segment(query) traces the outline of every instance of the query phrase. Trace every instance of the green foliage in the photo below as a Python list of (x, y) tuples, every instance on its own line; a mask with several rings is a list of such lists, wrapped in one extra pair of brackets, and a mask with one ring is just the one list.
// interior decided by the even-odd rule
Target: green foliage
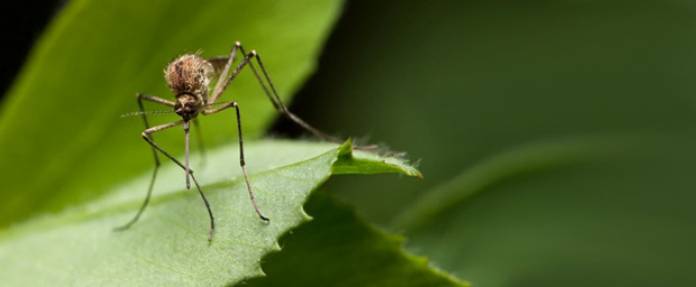
[[(361, 180), (341, 177), (327, 186), (369, 218), (385, 225), (407, 221), (424, 229), (406, 231), (411, 248), (432, 258), (440, 267), (472, 282), (474, 286), (616, 286), (695, 285), (689, 264), (696, 233), (691, 227), (696, 220), (694, 181), (694, 124), (696, 120), (696, 6), (693, 2), (676, 0), (620, 1), (443, 1), (435, 5), (422, 1), (355, 1), (346, 13), (352, 15), (336, 31), (327, 47), (324, 62), (306, 94), (298, 96), (304, 104), (324, 107), (313, 119), (332, 114), (328, 128), (354, 135), (368, 134), (377, 142), (386, 142), (396, 149), (408, 151), (410, 158), (423, 158), (419, 168), (425, 175), (423, 182), (376, 178)], [(653, 141), (662, 142), (628, 154), (620, 152)], [(330, 99), (308, 99), (320, 91), (335, 96)], [(592, 139), (613, 142), (611, 149), (594, 143)], [(353, 49), (348, 43), (362, 42), (362, 49)], [(360, 117), (345, 106), (360, 107)], [(364, 197), (376, 185), (381, 190)], [(310, 108), (305, 114), (312, 121)]]
[(594, 160), (614, 157), (620, 151), (626, 148), (626, 143), (630, 140), (624, 137), (611, 139), (605, 138), (575, 138), (557, 142), (542, 143), (532, 144), (497, 155), (477, 165), (442, 185), (430, 190), (412, 205), (407, 207), (396, 219), (394, 223), (400, 230), (417, 231), (436, 221), (449, 210), (455, 210), (481, 193), (497, 186), (507, 180), (532, 175), (540, 171), (551, 170)]
[[(229, 285), (263, 274), (259, 264), (265, 253), (281, 250), (276, 240), (284, 233), (309, 219), (302, 207), (309, 194), (331, 176), (334, 165), (348, 167), (353, 160), (368, 169), (388, 169), (409, 173), (411, 168), (395, 160), (381, 159), (375, 161), (357, 154), (352, 157), (350, 143), (337, 147), (319, 144), (283, 142), (260, 142), (251, 146), (251, 154), (273, 154), (276, 160), (261, 161), (269, 168), (250, 176), (259, 204), (271, 221), (266, 225), (254, 213), (246, 193), (244, 182), (240, 177), (230, 183), (228, 169), (207, 169), (199, 174), (217, 219), (217, 231), (211, 245), (207, 240), (208, 217), (196, 193), (175, 187), (159, 188), (145, 216), (129, 230), (116, 233), (110, 229), (127, 221), (139, 207), (141, 198), (133, 199), (134, 190), (142, 191), (146, 188), (149, 172), (134, 183), (108, 191), (109, 197), (82, 208), (34, 220), (5, 232), (0, 239), (0, 276), (5, 284), (12, 286), (169, 286), (174, 285), (197, 286), (214, 286)], [(334, 272), (345, 271), (346, 266), (362, 267), (363, 277), (353, 277), (362, 282), (396, 282), (407, 279), (401, 286), (459, 286), (463, 285), (429, 269), (423, 262), (403, 254), (398, 243), (385, 234), (372, 229), (349, 213), (325, 200), (313, 205), (321, 219), (313, 225), (324, 231), (319, 234), (290, 239), (293, 243), (311, 246), (331, 237), (339, 239), (341, 248), (333, 244), (319, 250), (303, 249), (319, 258), (301, 269), (294, 264), (275, 266), (272, 271), (280, 277), (303, 270), (305, 278), (323, 279), (313, 275), (311, 266)], [(229, 166), (229, 159), (238, 153), (237, 148), (224, 148), (210, 154), (213, 166)], [(168, 164), (159, 179), (165, 182), (181, 182), (182, 172), (176, 165)], [(361, 256), (378, 259), (379, 268), (365, 266)], [(282, 162), (312, 153), (310, 158), (286, 164)], [(341, 261), (332, 256), (322, 258), (328, 248), (330, 255), (343, 255)], [(339, 230), (327, 228), (325, 221)], [(345, 252), (352, 252), (354, 257), (345, 256)]]
[[(140, 174), (153, 166), (150, 151), (138, 136), (144, 128), (139, 118), (120, 119), (119, 115), (138, 110), (134, 95), (139, 91), (164, 97), (171, 97), (162, 76), (162, 70), (171, 59), (183, 53), (201, 51), (204, 56), (227, 55), (236, 40), (262, 54), (283, 98), (287, 99), (314, 67), (319, 48), (339, 10), (341, 2), (309, 0), (288, 2), (268, 1), (116, 1), (75, 0), (65, 7), (39, 41), (3, 107), (0, 120), (0, 155), (2, 159), (0, 217), (0, 227), (44, 211), (54, 211), (98, 197), (117, 183)], [(259, 136), (275, 115), (275, 111), (250, 73), (243, 73), (222, 100), (235, 99), (240, 103), (245, 133), (248, 138)], [(209, 146), (235, 142), (234, 117), (229, 113), (206, 118), (202, 121), (203, 131)], [(182, 149), (183, 133), (170, 132), (157, 136), (157, 140), (177, 155)], [(154, 116), (153, 122), (158, 123), (174, 120), (175, 116)], [(153, 105), (150, 109), (164, 109)]]
[(263, 268), (268, 275), (247, 282), (246, 286), (254, 287), (269, 286), (426, 286), (467, 286), (469, 285), (430, 267), (425, 259), (405, 254), (401, 249), (403, 238), (387, 234), (369, 226), (344, 205), (336, 202), (325, 191), (314, 193), (306, 205), (307, 212), (313, 215), (315, 219), (295, 230), (281, 240), (282, 252), (272, 254), (266, 258)]
[[(567, 286), (609, 286), (618, 281), (621, 286), (642, 286), (658, 284), (677, 285), (694, 282), (689, 268), (692, 257), (688, 251), (696, 236), (689, 228), (695, 220), (692, 203), (693, 164), (696, 160), (696, 154), (691, 151), (695, 141), (685, 136), (647, 143), (644, 136), (621, 141), (591, 141), (580, 144), (579, 140), (532, 145), (480, 164), (466, 171), (451, 181), (429, 192), (418, 204), (405, 209), (401, 223), (406, 226), (411, 248), (429, 256), (444, 269), (466, 278), (476, 278), (476, 284), (491, 286), (552, 286), (560, 284)], [(462, 242), (466, 244), (446, 245), (452, 242)]]

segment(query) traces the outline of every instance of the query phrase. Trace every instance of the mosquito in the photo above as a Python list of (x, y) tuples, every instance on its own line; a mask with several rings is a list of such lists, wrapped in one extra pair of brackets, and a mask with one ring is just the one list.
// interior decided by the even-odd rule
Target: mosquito
[[(164, 77), (170, 89), (175, 96), (175, 101), (150, 95), (138, 93), (137, 100), (139, 111), (146, 129), (141, 133), (142, 138), (150, 145), (154, 156), (155, 165), (144, 201), (135, 216), (128, 222), (114, 230), (123, 230), (127, 229), (137, 222), (148, 205), (156, 179), (158, 170), (161, 164), (159, 154), (163, 155), (185, 171), (186, 188), (190, 190), (192, 181), (206, 208), (210, 224), (207, 241), (211, 242), (215, 231), (215, 219), (209, 203), (203, 192), (189, 164), (190, 144), (190, 126), (192, 121), (200, 136), (200, 130), (197, 119), (199, 115), (205, 116), (215, 114), (231, 108), (235, 110), (239, 149), (239, 161), (248, 194), (252, 205), (256, 213), (261, 220), (268, 223), (270, 219), (263, 214), (258, 205), (247, 173), (242, 133), (240, 106), (236, 101), (222, 102), (217, 101), (232, 81), (247, 67), (252, 71), (261, 88), (278, 112), (314, 135), (327, 141), (338, 142), (338, 139), (328, 135), (313, 127), (291, 112), (282, 102), (275, 88), (259, 54), (254, 49), (247, 53), (241, 43), (237, 41), (231, 50), (229, 56), (219, 56), (206, 59), (197, 54), (183, 54), (169, 63), (164, 71)], [(183, 163), (166, 151), (154, 141), (153, 134), (178, 126), (182, 126), (184, 133), (185, 153)], [(170, 107), (182, 118), (177, 121), (154, 126), (150, 126), (144, 106), (145, 101)], [(217, 79), (211, 95), (208, 90), (211, 80), (217, 74)], [(234, 66), (238, 53), (242, 55), (242, 59)]]

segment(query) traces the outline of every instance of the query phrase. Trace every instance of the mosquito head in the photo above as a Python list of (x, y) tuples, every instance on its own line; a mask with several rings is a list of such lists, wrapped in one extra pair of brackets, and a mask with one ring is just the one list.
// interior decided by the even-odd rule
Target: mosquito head
[(176, 102), (174, 109), (177, 114), (187, 121), (196, 117), (202, 107), (202, 102), (195, 96), (191, 94), (186, 93), (177, 95)]
[(204, 98), (207, 96), (208, 88), (210, 81), (210, 77), (213, 72), (213, 68), (212, 64), (203, 58), (195, 54), (186, 54), (177, 58), (168, 65), (164, 72), (167, 83), (170, 88), (175, 95), (184, 94), (190, 94)]

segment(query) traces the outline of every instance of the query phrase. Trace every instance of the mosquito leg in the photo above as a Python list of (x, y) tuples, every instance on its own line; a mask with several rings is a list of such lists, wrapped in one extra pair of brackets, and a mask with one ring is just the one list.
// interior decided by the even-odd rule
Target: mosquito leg
[[(264, 92), (276, 109), (282, 114), (306, 130), (318, 137), (327, 141), (340, 143), (342, 141), (317, 129), (310, 125), (290, 111), (282, 102), (278, 95), (276, 90), (258, 54), (254, 51), (246, 53), (241, 44), (236, 42), (231, 54), (228, 58), (211, 97), (207, 104), (212, 104), (219, 98), (229, 84), (241, 71), (248, 63)], [(241, 51), (245, 56), (233, 71), (229, 73), (237, 50)], [(224, 57), (216, 57), (208, 60), (215, 66), (220, 66), (225, 59)], [(251, 62), (254, 57), (264, 76), (263, 79), (259, 73)], [(264, 78), (268, 82), (267, 86)]]
[[(222, 94), (231, 81), (236, 77), (247, 64), (253, 72), (262, 89), (273, 105), (280, 113), (307, 131), (324, 140), (336, 143), (342, 143), (341, 139), (330, 135), (312, 126), (290, 111), (282, 102), (262, 61), (260, 56), (253, 50), (247, 54), (240, 42), (236, 42), (229, 57), (216, 57), (208, 59), (218, 71), (225, 62), (223, 70), (218, 80), (214, 91), (207, 104), (213, 104)], [(231, 74), (228, 74), (236, 55), (237, 50), (246, 55)], [(372, 145), (368, 146), (356, 146), (355, 149), (371, 150), (378, 146)], [(251, 62), (251, 58), (255, 58), (257, 64), (261, 70), (261, 74), (257, 71), (255, 66)]]
[(205, 166), (206, 165), (206, 161), (207, 155), (205, 147), (201, 129), (198, 119), (197, 118), (193, 120), (193, 121), (195, 128), (195, 130), (199, 152), (201, 159), (201, 166)]
[(192, 173), (190, 175), (198, 192), (200, 196), (203, 201), (209, 216), (209, 220), (210, 224), (209, 229), (208, 238), (209, 244), (212, 240), (215, 229), (215, 222), (213, 214), (210, 205), (201, 188), (195, 177), (194, 177)]
[(142, 132), (141, 135), (145, 141), (149, 143), (152, 148), (171, 160), (182, 169), (186, 169), (185, 165), (183, 164), (173, 156), (167, 152), (160, 146), (156, 143), (154, 141), (152, 134), (156, 132), (160, 131), (180, 125), (184, 123), (183, 119), (178, 121), (169, 123), (149, 128)]
[(143, 139), (151, 145), (155, 149), (171, 160), (177, 165), (184, 170), (188, 170), (188, 174), (193, 182), (206, 207), (209, 216), (210, 222), (210, 226), (208, 240), (211, 241), (215, 230), (214, 217), (210, 205), (195, 177), (193, 171), (187, 168), (187, 165), (183, 164), (170, 154), (163, 149), (157, 144), (154, 141), (151, 136), (153, 133), (167, 129), (173, 127), (180, 125), (185, 124), (185, 121), (182, 120), (178, 121), (153, 127), (145, 130), (142, 134)]
[(186, 188), (190, 190), (190, 167), (189, 169), (190, 163), (189, 157), (190, 153), (190, 128), (188, 120), (183, 122), (183, 127), (185, 135), (185, 159), (184, 163), (185, 167)]
[[(160, 165), (161, 163), (157, 154), (157, 150), (153, 146), (154, 157), (155, 161), (155, 165), (148, 189), (145, 199), (140, 208), (134, 217), (127, 223), (119, 227), (115, 228), (116, 231), (120, 231), (128, 229), (131, 226), (138, 220), (146, 208), (150, 200), (152, 192)], [(178, 122), (171, 123), (162, 125), (151, 128), (147, 128), (143, 134), (149, 131), (150, 134), (159, 131), (176, 126), (181, 123)], [(149, 126), (147, 119), (143, 117), (146, 126)], [(148, 133), (148, 136), (151, 140), (151, 137)]]
[(342, 140), (327, 134), (312, 126), (290, 111), (280, 98), (274, 85), (263, 63), (259, 54), (253, 49), (248, 55), (241, 45), (239, 48), (241, 52), (255, 59), (255, 61), (261, 71), (261, 75), (251, 62), (249, 66), (267, 96), (277, 110), (283, 115), (314, 135), (322, 139), (327, 141), (341, 143)]
[(143, 93), (137, 93), (137, 98), (140, 110), (142, 112), (144, 111), (143, 102), (144, 100), (168, 106), (173, 107), (175, 106), (175, 102), (165, 99), (159, 97), (142, 94)]
[[(256, 63), (261, 71), (261, 73), (259, 73), (253, 63), (249, 62), (249, 66), (266, 95), (272, 103), (275, 108), (283, 115), (301, 127), (318, 137), (326, 141), (342, 144), (342, 139), (330, 135), (314, 127), (289, 110), (278, 95), (278, 93), (262, 60), (260, 55), (253, 49), (248, 55), (254, 58)], [(355, 146), (356, 149), (365, 150), (372, 150), (377, 148), (377, 145), (368, 145), (366, 146)], [(244, 47), (240, 46), (240, 51), (246, 54)]]
[[(144, 100), (172, 107), (176, 104), (172, 101), (153, 96), (146, 95), (141, 93), (137, 93), (137, 99), (139, 110), (141, 114), (145, 128), (149, 129), (150, 127), (144, 107), (143, 102)], [(159, 158), (155, 149), (153, 148), (152, 150), (156, 166), (155, 169), (155, 175), (160, 164)]]
[[(152, 148), (155, 165), (148, 188), (146, 196), (141, 206), (136, 214), (130, 221), (123, 225), (115, 228), (114, 231), (119, 231), (126, 230), (136, 222), (137, 222), (149, 203), (156, 179), (159, 168), (161, 164), (156, 150)], [(137, 93), (137, 98), (138, 106), (146, 129), (149, 129), (150, 127), (144, 107), (143, 102), (145, 100), (169, 106), (174, 106), (174, 102), (163, 99), (157, 97), (145, 95), (141, 93)]]
[[(220, 97), (227, 86), (234, 76), (230, 77), (229, 74), (233, 63), (236, 57), (237, 51), (241, 46), (240, 42), (236, 42), (231, 51), (229, 57), (225, 58), (220, 58), (220, 57), (208, 60), (219, 70), (220, 64), (225, 63), (220, 73), (212, 94), (210, 98), (207, 100), (206, 104), (210, 104), (214, 103)], [(239, 72), (235, 71), (234, 70), (233, 75)]]
[(238, 135), (240, 152), (240, 166), (242, 170), (248, 193), (253, 207), (258, 216), (264, 221), (268, 222), (270, 219), (262, 214), (258, 206), (249, 180), (245, 162), (243, 141), (242, 132), (241, 118), (239, 106), (236, 102), (230, 102), (218, 108), (203, 111), (203, 114), (207, 115), (216, 113), (232, 107), (236, 110), (236, 114)]

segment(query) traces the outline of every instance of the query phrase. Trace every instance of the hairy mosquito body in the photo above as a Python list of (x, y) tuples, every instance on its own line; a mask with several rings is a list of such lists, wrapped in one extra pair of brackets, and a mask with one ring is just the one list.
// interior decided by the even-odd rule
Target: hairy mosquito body
[[(137, 99), (141, 115), (146, 129), (141, 134), (143, 138), (151, 147), (154, 156), (155, 166), (144, 202), (134, 217), (126, 224), (115, 229), (124, 230), (130, 227), (139, 219), (149, 202), (155, 182), (160, 164), (159, 154), (163, 155), (184, 170), (187, 190), (192, 180), (204, 203), (208, 213), (210, 221), (208, 240), (211, 241), (215, 228), (215, 220), (208, 201), (201, 189), (189, 165), (190, 145), (190, 122), (194, 123), (195, 128), (199, 130), (197, 119), (199, 115), (211, 115), (232, 108), (235, 112), (240, 152), (239, 161), (250, 200), (255, 211), (261, 220), (267, 222), (271, 221), (261, 211), (256, 202), (254, 193), (248, 176), (244, 154), (240, 108), (238, 103), (234, 101), (216, 103), (226, 88), (245, 67), (249, 68), (255, 76), (261, 88), (278, 112), (315, 135), (326, 140), (334, 141), (338, 140), (316, 129), (289, 111), (280, 99), (260, 56), (254, 51), (246, 53), (240, 42), (236, 42), (228, 56), (216, 57), (206, 59), (196, 54), (187, 54), (180, 56), (167, 65), (164, 71), (164, 77), (175, 98), (174, 101), (154, 96), (146, 95), (139, 93)], [(185, 154), (183, 163), (166, 151), (154, 141), (152, 134), (182, 125), (185, 138)], [(181, 120), (151, 127), (143, 103), (145, 101), (171, 107)], [(213, 76), (218, 76), (211, 94), (208, 92)], [(202, 139), (199, 132), (199, 146), (202, 146)], [(235, 64), (239, 52), (241, 60)]]
[(176, 97), (175, 112), (185, 120), (190, 120), (196, 117), (203, 108), (208, 95), (208, 87), (210, 83), (210, 78), (214, 71), (213, 66), (210, 62), (195, 54), (187, 54), (179, 57), (169, 64), (165, 70), (165, 78), (168, 85)]

